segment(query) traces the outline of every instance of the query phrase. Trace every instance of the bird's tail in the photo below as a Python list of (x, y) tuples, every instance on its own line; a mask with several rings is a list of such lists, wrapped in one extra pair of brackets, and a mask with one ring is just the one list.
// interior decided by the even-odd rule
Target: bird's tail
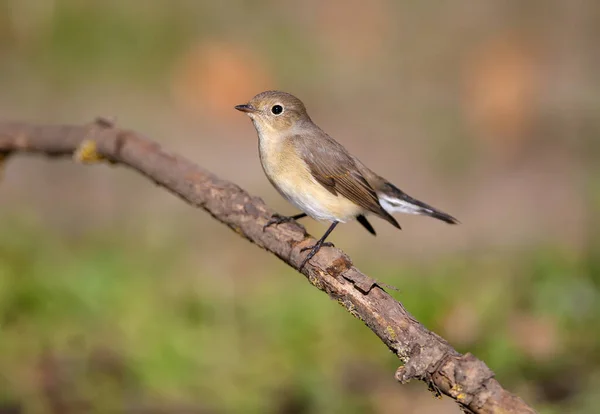
[(390, 214), (397, 212), (412, 214), (424, 215), (435, 218), (450, 224), (458, 224), (459, 222), (456, 218), (410, 196), (405, 193), (390, 183), (386, 183), (383, 187), (382, 190), (377, 192), (380, 204)]

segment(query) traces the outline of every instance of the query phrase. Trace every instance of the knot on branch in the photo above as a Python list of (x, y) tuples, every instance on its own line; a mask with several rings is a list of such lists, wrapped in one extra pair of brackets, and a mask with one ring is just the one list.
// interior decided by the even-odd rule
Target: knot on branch
[(473, 354), (468, 353), (460, 356), (454, 356), (447, 359), (448, 362), (441, 366), (437, 373), (442, 376), (441, 380), (451, 385), (447, 393), (463, 405), (471, 405), (475, 400), (479, 400), (487, 398), (484, 393), (488, 381), (494, 378), (494, 373), (488, 368), (486, 364), (476, 358)]
[[(90, 124), (91, 130), (91, 138), (84, 139), (73, 154), (74, 161), (84, 164), (92, 164), (102, 162), (107, 162), (110, 164), (117, 164), (114, 160), (101, 154), (98, 148), (96, 132), (115, 128), (116, 118), (98, 117)], [(117, 145), (122, 146), (120, 135), (117, 138)]]
[(424, 373), (419, 373), (414, 364), (409, 364), (399, 367), (395, 375), (396, 380), (402, 383), (406, 383), (413, 379), (422, 380), (428, 384), (429, 389), (436, 397), (440, 397), (443, 393), (455, 399), (467, 412), (471, 412), (470, 408), (474, 403), (478, 408), (484, 405), (491, 393), (486, 389), (488, 382), (494, 378), (494, 373), (482, 362), (469, 353), (464, 355), (445, 353), (438, 361), (427, 367)]
[(111, 118), (100, 116), (93, 121), (92, 125), (105, 129), (115, 128), (116, 122), (116, 117), (111, 117)]

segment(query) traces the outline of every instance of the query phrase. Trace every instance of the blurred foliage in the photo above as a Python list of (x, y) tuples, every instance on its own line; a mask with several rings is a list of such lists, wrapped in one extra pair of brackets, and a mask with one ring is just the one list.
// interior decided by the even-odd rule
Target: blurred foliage
[[(243, 289), (248, 282), (225, 280), (221, 286), (195, 268), (180, 265), (197, 253), (193, 247), (157, 249), (140, 242), (137, 234), (89, 234), (76, 241), (17, 219), (0, 221), (0, 346), (1, 398), (4, 404), (19, 402), (28, 413), (46, 405), (71, 410), (82, 404), (103, 412), (154, 404), (166, 407), (195, 407), (201, 412), (374, 412), (373, 389), (390, 379), (397, 362), (363, 325), (305, 282), (290, 284), (293, 274), (272, 277), (258, 289)], [(549, 247), (508, 258), (447, 257), (430, 265), (379, 263), (378, 278), (401, 288), (395, 295), (425, 325), (450, 339), (462, 351), (469, 351), (486, 361), (506, 387), (523, 393), (544, 412), (587, 412), (595, 404), (600, 348), (600, 301), (596, 275), (570, 252)], [(178, 245), (177, 240), (166, 240), (165, 245)], [(267, 262), (260, 272), (270, 272)]]
[[(0, 112), (5, 116), (57, 122), (78, 122), (104, 110), (157, 138), (167, 130), (170, 146), (249, 188), (261, 171), (242, 141), (232, 106), (269, 87), (290, 90), (311, 103), (311, 113), (364, 155), (420, 190), (438, 183), (435, 191), (465, 224), (448, 234), (419, 221), (419, 233), (367, 241), (348, 237), (340, 247), (361, 247), (353, 257), (374, 278), (401, 288), (393, 294), (426, 326), (444, 336), (461, 352), (472, 352), (488, 364), (503, 384), (545, 413), (587, 413), (600, 411), (600, 263), (600, 181), (597, 113), (600, 107), (598, 2), (459, 0), (449, 3), (344, 0), (292, 2), (232, 0), (218, 1), (0, 0)], [(399, 361), (358, 321), (272, 257), (225, 265), (202, 251), (206, 243), (231, 247), (210, 231), (188, 240), (201, 213), (185, 216), (153, 186), (133, 174), (44, 164), (10, 162), (0, 189), (0, 412), (71, 413), (79, 412), (318, 413), (458, 413), (452, 402), (434, 400), (422, 384), (398, 386), (391, 377)], [(257, 248), (245, 243), (233, 253), (246, 258)], [(155, 223), (172, 226), (165, 216), (176, 216), (179, 226), (165, 232)]]

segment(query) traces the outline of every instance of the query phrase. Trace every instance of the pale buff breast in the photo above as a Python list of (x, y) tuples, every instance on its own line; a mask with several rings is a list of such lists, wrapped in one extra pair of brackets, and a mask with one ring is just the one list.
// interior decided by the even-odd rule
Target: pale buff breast
[(259, 148), (261, 163), (265, 173), (272, 184), (285, 198), (298, 208), (317, 220), (322, 220), (346, 222), (353, 219), (358, 215), (365, 213), (364, 209), (339, 194), (334, 196), (313, 178), (306, 163), (298, 156), (292, 143), (287, 140), (274, 140), (266, 138), (269, 134), (260, 134)]

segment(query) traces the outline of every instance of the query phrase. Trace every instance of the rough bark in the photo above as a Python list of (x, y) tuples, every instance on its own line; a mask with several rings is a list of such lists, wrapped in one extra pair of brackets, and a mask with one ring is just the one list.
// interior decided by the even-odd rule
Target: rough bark
[[(38, 125), (10, 122), (0, 123), (0, 161), (17, 153), (32, 153), (53, 157), (72, 156), (79, 162), (108, 162), (125, 166), (137, 171), (192, 205), (201, 208), (245, 238), (277, 256), (291, 267), (297, 269), (304, 256), (299, 250), (316, 242), (300, 225), (294, 222), (273, 226), (263, 232), (263, 226), (274, 212), (259, 198), (252, 196), (236, 185), (220, 178), (183, 157), (166, 151), (157, 143), (133, 131), (116, 128), (110, 121), (99, 119), (88, 125)], [(455, 400), (464, 411), (478, 413), (534, 413), (533, 409), (501, 386), (485, 363), (470, 354), (461, 355), (445, 340), (422, 325), (399, 302), (394, 299), (373, 279), (356, 269), (347, 255), (337, 248), (325, 247), (301, 270), (310, 283), (336, 300), (357, 318), (363, 321), (404, 364), (397, 371), (395, 376), (402, 384), (414, 379), (424, 380), (434, 393), (447, 395)]]

